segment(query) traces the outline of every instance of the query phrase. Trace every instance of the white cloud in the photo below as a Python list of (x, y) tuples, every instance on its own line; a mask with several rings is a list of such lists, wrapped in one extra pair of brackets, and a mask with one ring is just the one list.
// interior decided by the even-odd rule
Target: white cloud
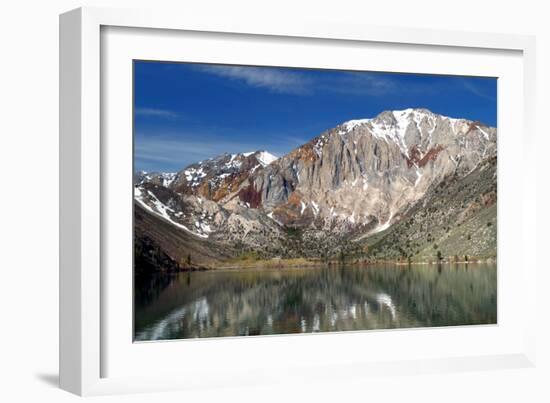
[(364, 72), (347, 72), (341, 79), (326, 83), (327, 90), (340, 93), (362, 95), (369, 95), (373, 96), (384, 95), (396, 91), (398, 87), (395, 81), (389, 77), (382, 76), (376, 73)]
[(161, 109), (155, 108), (150, 108), (144, 107), (142, 108), (136, 108), (135, 110), (135, 114), (141, 116), (145, 116), (163, 118), (167, 118), (172, 119), (180, 117), (180, 114), (170, 110)]
[(329, 70), (327, 76), (309, 76), (297, 71), (283, 68), (265, 67), (208, 65), (199, 67), (200, 71), (243, 82), (252, 87), (268, 89), (273, 92), (300, 95), (309, 95), (315, 92), (320, 91), (354, 95), (366, 95), (379, 96), (395, 91), (398, 87), (395, 81), (390, 78), (375, 73), (365, 72), (344, 72), (345, 76), (331, 77)]
[(228, 147), (232, 148), (231, 143), (217, 142), (213, 143), (201, 141), (187, 140), (178, 140), (159, 137), (148, 137), (144, 138), (136, 138), (135, 147), (135, 158), (148, 161), (178, 164), (182, 164), (186, 160), (200, 159), (213, 156), (217, 153), (223, 153)]
[(175, 171), (183, 168), (190, 164), (226, 153), (240, 153), (261, 150), (265, 150), (277, 156), (284, 155), (300, 144), (289, 143), (289, 137), (283, 135), (271, 136), (265, 136), (257, 141), (232, 141), (235, 137), (226, 133), (228, 137), (222, 138), (203, 132), (184, 132), (180, 133), (168, 133), (152, 135), (140, 133), (136, 133), (134, 144), (134, 158), (137, 168), (150, 171), (163, 170)]
[(486, 93), (470, 80), (464, 79), (459, 80), (461, 81), (466, 89), (475, 95), (479, 97), (491, 100), (496, 100), (493, 96)]
[(285, 70), (277, 68), (265, 67), (235, 66), (203, 66), (199, 70), (235, 80), (243, 81), (249, 86), (261, 88), (265, 88), (273, 92), (293, 94), (308, 94), (311, 90), (311, 80), (307, 77), (297, 72)]
[(263, 149), (256, 144), (235, 142), (230, 140), (208, 139), (200, 135), (195, 134), (187, 136), (182, 135), (180, 139), (158, 136), (136, 136), (135, 143), (135, 159), (152, 163), (158, 163), (162, 165), (170, 164), (178, 168), (182, 168), (186, 165), (205, 159), (217, 156), (225, 152), (233, 153)]

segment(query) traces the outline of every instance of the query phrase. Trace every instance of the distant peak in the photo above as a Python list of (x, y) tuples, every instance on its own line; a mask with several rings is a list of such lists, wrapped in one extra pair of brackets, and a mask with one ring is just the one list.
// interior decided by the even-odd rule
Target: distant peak
[(231, 154), (232, 160), (240, 156), (247, 158), (253, 156), (262, 166), (266, 166), (278, 159), (278, 157), (265, 150), (257, 150), (255, 151), (251, 151), (234, 154)]
[(443, 115), (439, 115), (426, 108), (407, 108), (400, 110), (386, 110), (371, 118), (364, 118), (348, 120), (338, 125), (341, 129), (338, 133), (344, 134), (353, 130), (355, 127), (367, 124), (381, 121), (387, 125), (397, 124), (401, 121), (413, 119), (416, 120), (420, 120), (426, 116), (433, 118), (439, 116), (443, 118), (449, 118)]
[(352, 130), (356, 127), (370, 122), (372, 120), (370, 119), (353, 119), (355, 120), (350, 120), (345, 122), (340, 125), (344, 128), (346, 132), (348, 132)]
[(414, 113), (430, 115), (433, 115), (434, 113), (428, 109), (424, 108), (405, 108), (407, 109), (399, 110), (395, 110), (391, 111), (394, 115), (396, 114), (405, 115), (409, 115)]

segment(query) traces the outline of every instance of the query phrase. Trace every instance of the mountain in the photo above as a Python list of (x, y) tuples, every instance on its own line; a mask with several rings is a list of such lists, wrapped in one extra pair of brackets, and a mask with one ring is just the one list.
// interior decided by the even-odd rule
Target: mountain
[(463, 177), (456, 174), (450, 175), (438, 183), (431, 185), (424, 197), (405, 213), (402, 218), (387, 230), (369, 237), (368, 241), (371, 255), (387, 258), (431, 261), (439, 254), (460, 261), (470, 258), (481, 257), (496, 257), (497, 227), (497, 162), (496, 155), (482, 161), (473, 170)]
[(187, 166), (175, 175), (174, 180), (170, 182), (169, 187), (179, 193), (189, 195), (199, 195), (217, 202), (238, 189), (242, 182), (252, 175), (257, 169), (265, 167), (278, 158), (266, 151), (251, 152), (234, 154), (225, 153), (219, 156)]
[(161, 185), (165, 187), (169, 187), (176, 177), (176, 173), (154, 172), (138, 171), (134, 176), (134, 184), (139, 185), (146, 183), (151, 183)]
[[(484, 236), (496, 240), (496, 172), (497, 130), (478, 122), (441, 116), (425, 109), (408, 109), (400, 111), (386, 111), (373, 118), (348, 121), (326, 131), (278, 159), (265, 151), (222, 155), (187, 166), (176, 174), (139, 174), (134, 193), (137, 207), (164, 220), (180, 231), (239, 253), (252, 252), (266, 258), (276, 256), (329, 258), (339, 254), (360, 257), (424, 259), (437, 253), (449, 255), (496, 256), (496, 241), (477, 249), (470, 240)], [(452, 241), (450, 227), (461, 220), (471, 228)], [(423, 244), (414, 240), (428, 231)], [(431, 218), (424, 216), (428, 210)]]
[(422, 109), (410, 109), (396, 112), (385, 112), (373, 119), (355, 120), (344, 123), (323, 133), (254, 175), (249, 180), (246, 194), (261, 200), (264, 207), (273, 210), (275, 217), (284, 224), (297, 225), (308, 225), (314, 222), (319, 226), (328, 229), (343, 222), (353, 225), (365, 225), (377, 230), (382, 230), (393, 223), (404, 208), (422, 197), (431, 184), (455, 172), (462, 175), (470, 171), (485, 157), (496, 153), (496, 129), (487, 127), (479, 123), (443, 117)]

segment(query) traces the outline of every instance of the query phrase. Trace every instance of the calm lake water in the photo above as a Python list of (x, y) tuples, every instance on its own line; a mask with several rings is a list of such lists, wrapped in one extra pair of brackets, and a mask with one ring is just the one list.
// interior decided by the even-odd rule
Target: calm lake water
[(234, 336), (418, 327), (482, 324), (497, 323), (497, 274), (496, 265), (474, 264), (415, 266), (351, 267), (231, 270), (182, 273), (170, 275), (158, 275), (146, 280), (136, 280), (135, 301), (135, 340), (154, 340), (222, 336)]

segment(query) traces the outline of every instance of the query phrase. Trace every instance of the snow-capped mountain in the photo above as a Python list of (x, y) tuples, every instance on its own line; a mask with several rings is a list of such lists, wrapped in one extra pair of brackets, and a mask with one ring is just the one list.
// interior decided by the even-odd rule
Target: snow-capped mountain
[(263, 207), (272, 211), (278, 220), (288, 225), (302, 225), (314, 222), (326, 229), (338, 224), (369, 225), (375, 230), (382, 230), (388, 227), (403, 209), (420, 199), (429, 187), (451, 174), (463, 175), (471, 171), (483, 159), (496, 153), (496, 129), (487, 127), (480, 123), (440, 116), (424, 109), (408, 109), (403, 111), (384, 112), (372, 119), (353, 120), (343, 123), (313, 139), (249, 178), (247, 191), (240, 194), (260, 200)]
[(238, 189), (243, 180), (244, 180), (260, 168), (263, 168), (277, 160), (275, 156), (266, 151), (257, 151), (233, 154), (225, 153), (216, 157), (193, 164), (186, 167), (178, 173), (170, 184), (169, 187), (179, 193), (190, 195), (200, 195), (208, 199), (218, 201)]
[[(269, 255), (288, 248), (287, 229), (300, 229), (316, 249), (321, 244), (327, 250), (335, 245), (335, 241), (350, 237), (360, 241), (387, 230), (410, 215), (414, 206), (434, 199), (434, 188), (447, 186), (448, 178), (459, 181), (472, 175), (481, 175), (481, 165), (495, 171), (496, 164), (485, 163), (497, 157), (497, 130), (481, 123), (439, 115), (424, 109), (408, 109), (399, 111), (386, 111), (373, 118), (350, 120), (324, 132), (279, 159), (266, 151), (225, 154), (189, 165), (176, 174), (137, 174), (135, 198), (137, 205), (191, 234), (225, 245), (234, 243), (243, 244), (255, 250), (261, 248)], [(492, 183), (475, 192), (491, 192)], [(485, 184), (491, 176), (483, 176)]]
[[(257, 151), (232, 154), (226, 153), (188, 166), (177, 173), (151, 173), (141, 172), (136, 175), (134, 197), (136, 201), (140, 206), (170, 222), (177, 227), (202, 238), (207, 238), (214, 228), (218, 228), (229, 216), (226, 209), (221, 208), (221, 201), (230, 199), (232, 195), (237, 195), (243, 181), (249, 177), (258, 169), (262, 169), (277, 160), (276, 156), (266, 151)], [(238, 206), (249, 208), (250, 204), (237, 202)]]
[(169, 187), (176, 177), (177, 173), (167, 172), (154, 172), (138, 171), (134, 176), (134, 183), (139, 185), (145, 183), (153, 183), (161, 185), (165, 187)]
[(277, 160), (278, 158), (272, 154), (266, 151), (260, 151), (256, 153), (246, 153), (249, 154), (256, 154), (255, 156), (262, 166), (266, 166)]

